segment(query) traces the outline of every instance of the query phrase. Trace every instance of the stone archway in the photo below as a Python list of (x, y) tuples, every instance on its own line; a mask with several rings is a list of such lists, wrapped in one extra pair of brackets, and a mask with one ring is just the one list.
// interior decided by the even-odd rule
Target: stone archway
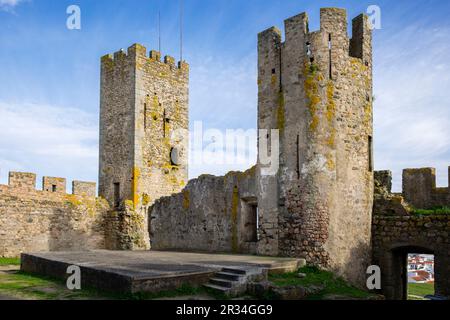
[(386, 280), (390, 283), (386, 286), (388, 287), (389, 299), (400, 300), (407, 300), (408, 296), (408, 285), (407, 262), (407, 258), (408, 254), (416, 253), (419, 254), (426, 254), (435, 255), (434, 251), (427, 247), (421, 245), (408, 244), (404, 245), (399, 245), (392, 248), (386, 257), (391, 261), (386, 261), (388, 266), (384, 268)]

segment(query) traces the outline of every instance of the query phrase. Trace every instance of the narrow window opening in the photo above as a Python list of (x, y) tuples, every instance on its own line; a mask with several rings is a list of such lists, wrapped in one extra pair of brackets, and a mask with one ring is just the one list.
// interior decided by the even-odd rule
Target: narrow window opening
[(332, 36), (330, 33), (329, 36), (328, 46), (329, 52), (329, 79), (331, 80), (333, 79), (332, 72)]
[(166, 135), (166, 111), (164, 108), (163, 117), (163, 136), (165, 139)]
[(373, 140), (372, 136), (369, 136), (368, 139), (368, 149), (369, 167), (369, 172), (373, 172), (374, 168), (373, 163)]
[(57, 190), (57, 186), (56, 185), (52, 185), (52, 192), (56, 192)]
[(144, 103), (144, 129), (147, 129), (147, 105), (148, 104)]
[(301, 136), (297, 135), (296, 147), (297, 155), (297, 160), (296, 158), (297, 164), (296, 166), (297, 170), (297, 178), (300, 179), (300, 157), (299, 159), (300, 153), (300, 137)]
[(307, 42), (306, 43), (306, 53), (308, 57), (311, 57), (312, 54), (311, 49), (311, 45), (309, 41)]
[(258, 228), (259, 222), (257, 201), (252, 199), (251, 201), (246, 200), (242, 201), (242, 206), (244, 222), (244, 228), (243, 237), (245, 242), (253, 243), (258, 241)]
[(114, 207), (117, 208), (120, 206), (120, 183), (114, 183)]
[(276, 69), (274, 67), (272, 70), (272, 74), (275, 74), (276, 73)]

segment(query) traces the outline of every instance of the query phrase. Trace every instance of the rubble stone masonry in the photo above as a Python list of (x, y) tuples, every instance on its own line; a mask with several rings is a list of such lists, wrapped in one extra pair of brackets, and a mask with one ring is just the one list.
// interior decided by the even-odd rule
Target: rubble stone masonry
[(95, 193), (90, 193), (78, 186), (89, 184), (82, 182), (78, 182), (73, 194), (65, 194), (65, 179), (44, 177), (44, 191), (36, 190), (36, 174), (10, 172), (8, 185), (0, 185), (0, 257), (18, 257), (23, 252), (56, 251), (75, 251), (91, 249), (104, 249), (108, 247), (108, 236), (105, 232), (109, 214), (109, 206), (106, 201), (95, 197)]
[[(434, 199), (429, 202), (423, 202), (424, 196), (434, 192), (431, 187), (435, 186), (435, 169), (429, 168), (422, 169), (405, 169), (403, 176), (403, 193), (409, 197), (405, 199), (402, 194), (391, 193), (392, 181), (392, 175), (390, 171), (382, 171), (376, 173), (372, 231), (373, 253), (373, 263), (380, 266), (382, 273), (382, 293), (389, 299), (406, 299), (406, 280), (404, 276), (406, 271), (406, 254), (433, 254), (435, 259), (435, 290), (437, 295), (450, 297), (450, 214), (419, 214), (414, 212), (414, 207), (410, 205), (407, 199), (413, 203), (420, 204), (425, 208), (437, 204)], [(450, 206), (449, 200), (439, 202), (439, 206)], [(411, 190), (416, 190), (411, 198)], [(423, 184), (427, 180), (429, 184)]]

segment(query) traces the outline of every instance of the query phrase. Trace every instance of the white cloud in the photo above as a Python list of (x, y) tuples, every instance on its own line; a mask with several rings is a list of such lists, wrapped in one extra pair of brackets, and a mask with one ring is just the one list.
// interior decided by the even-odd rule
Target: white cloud
[(9, 11), (11, 10), (22, 2), (24, 1), (22, 0), (0, 0), (0, 10)]
[[(226, 129), (256, 129), (257, 121), (257, 105), (256, 54), (251, 54), (238, 60), (221, 57), (205, 57), (203, 52), (200, 56), (193, 56), (190, 60), (191, 70), (190, 97), (190, 109), (191, 125), (196, 121), (202, 121), (205, 130), (215, 128), (225, 134)], [(247, 144), (245, 150), (239, 150), (238, 154), (231, 154), (227, 152), (224, 157), (236, 157), (237, 161), (233, 163), (207, 164), (190, 163), (190, 177), (194, 178), (202, 174), (224, 175), (230, 171), (243, 171), (256, 164), (256, 142), (252, 145)], [(211, 159), (221, 155), (198, 149), (196, 146), (191, 145), (191, 159), (201, 154), (206, 158)]]
[(375, 61), (375, 141), (376, 163), (377, 169), (391, 169), (394, 174), (394, 187), (396, 191), (401, 191), (401, 176), (403, 168), (434, 167), (438, 168), (438, 185), (447, 186), (447, 168), (450, 164), (450, 99), (448, 95), (448, 89), (450, 85), (450, 65), (448, 61), (448, 55), (450, 51), (450, 44), (447, 40), (449, 29), (426, 29), (412, 26), (383, 40), (382, 45), (376, 46)]
[(5, 183), (7, 179), (7, 171), (17, 170), (35, 172), (40, 176), (45, 175), (65, 177), (69, 179), (97, 180), (98, 134), (97, 116), (75, 109), (33, 104), (8, 104), (0, 101), (0, 122), (2, 130), (0, 136), (1, 172), (0, 181)]
[(205, 58), (203, 54), (201, 56), (197, 56), (192, 57), (191, 66), (191, 82), (190, 86), (191, 100), (190, 106), (192, 118), (191, 120), (202, 120), (207, 122), (206, 126), (214, 127), (229, 128), (230, 126), (239, 127), (256, 128), (256, 106), (257, 104), (256, 55), (252, 54), (239, 60), (227, 59), (223, 57), (213, 57)]

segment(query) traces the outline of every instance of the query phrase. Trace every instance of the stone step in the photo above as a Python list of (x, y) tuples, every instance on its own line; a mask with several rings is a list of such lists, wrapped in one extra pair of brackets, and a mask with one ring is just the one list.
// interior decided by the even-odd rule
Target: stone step
[(239, 281), (241, 277), (242, 276), (234, 273), (223, 272), (223, 271), (215, 274), (215, 278), (217, 278), (234, 281)]
[(208, 283), (203, 285), (203, 287), (210, 289), (212, 289), (225, 294), (231, 289), (229, 288), (223, 287), (218, 285), (210, 284), (212, 283)]
[(223, 279), (215, 278), (211, 278), (210, 281), (211, 284), (220, 286), (228, 288), (232, 288), (233, 284), (233, 281)]
[(232, 268), (222, 268), (222, 271), (228, 273), (243, 275), (246, 275), (247, 272), (245, 270)]

